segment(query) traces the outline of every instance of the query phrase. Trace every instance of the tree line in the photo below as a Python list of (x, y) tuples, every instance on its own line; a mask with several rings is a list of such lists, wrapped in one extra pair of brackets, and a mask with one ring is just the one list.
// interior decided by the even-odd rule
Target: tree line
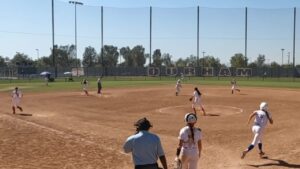
[[(66, 45), (64, 46), (55, 46), (54, 50), (55, 54), (55, 66), (53, 63), (53, 57), (51, 53), (49, 56), (44, 56), (35, 60), (31, 59), (28, 55), (18, 52), (14, 55), (12, 59), (0, 56), (0, 67), (20, 66), (23, 67), (29, 66), (38, 67), (74, 67), (78, 66), (91, 67), (144, 67), (150, 65), (146, 65), (146, 60), (148, 60), (151, 54), (145, 53), (145, 48), (141, 45), (137, 45), (132, 48), (128, 47), (123, 47), (119, 49), (115, 46), (111, 45), (105, 45), (99, 54), (96, 52), (95, 48), (89, 46), (85, 48), (83, 55), (82, 60), (76, 58), (76, 49), (74, 45)], [(199, 58), (193, 55), (175, 60), (172, 59), (172, 55), (168, 53), (162, 53), (160, 49), (155, 49), (152, 56), (151, 55), (152, 61), (151, 66), (156, 67), (166, 66), (167, 67), (184, 67), (188, 66), (193, 67), (229, 67), (219, 62), (219, 58), (212, 56), (206, 56)], [(280, 65), (274, 61), (270, 63), (265, 63), (266, 59), (265, 55), (259, 54), (255, 61), (249, 63), (249, 59), (241, 53), (235, 53), (230, 60), (230, 67), (240, 67), (259, 68), (263, 67), (280, 68), (280, 67), (287, 68), (291, 68), (293, 64)], [(300, 68), (300, 65), (295, 66)], [(120, 61), (121, 57), (123, 61)]]

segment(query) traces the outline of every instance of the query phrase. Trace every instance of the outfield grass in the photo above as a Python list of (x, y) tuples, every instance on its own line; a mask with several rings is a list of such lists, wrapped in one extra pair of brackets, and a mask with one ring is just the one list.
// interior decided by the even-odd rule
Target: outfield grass
[[(59, 78), (54, 81), (56, 82), (50, 82), (48, 87), (46, 86), (44, 81), (41, 77), (41, 79), (29, 79), (7, 80), (0, 80), (0, 92), (12, 90), (16, 85), (24, 90), (34, 92), (40, 92), (63, 91), (77, 91), (82, 89), (80, 81), (84, 78), (74, 78), (74, 82), (68, 82), (63, 78)], [(104, 88), (127, 87), (159, 86), (160, 85), (175, 85), (178, 77), (156, 77), (140, 76), (138, 77), (104, 77), (102, 80), (102, 84)], [(264, 78), (266, 79), (256, 77), (254, 78), (238, 77), (236, 78), (238, 86), (243, 87), (243, 86), (252, 87), (261, 87), (284, 88), (300, 88), (300, 78)], [(222, 78), (214, 77), (185, 77), (183, 84), (207, 85), (224, 86), (230, 86), (230, 81), (233, 77), (220, 77)], [(89, 88), (92, 90), (96, 89), (97, 85), (96, 80), (97, 82), (97, 77), (88, 77), (89, 84)]]

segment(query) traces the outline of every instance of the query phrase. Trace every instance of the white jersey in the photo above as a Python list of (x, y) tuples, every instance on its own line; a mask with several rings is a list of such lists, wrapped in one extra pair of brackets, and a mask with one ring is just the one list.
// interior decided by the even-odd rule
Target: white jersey
[(194, 103), (199, 103), (200, 101), (200, 96), (197, 91), (194, 91), (193, 95), (194, 97)]
[(264, 128), (267, 124), (270, 117), (271, 119), (271, 115), (268, 111), (268, 116), (266, 112), (261, 110), (259, 110), (255, 111), (256, 115), (255, 113), (254, 126), (261, 126), (259, 127)]
[(12, 98), (15, 99), (19, 99), (23, 96), (22, 95), (21, 91), (17, 90), (13, 90), (12, 93)]
[(193, 128), (194, 137), (194, 141), (192, 138), (192, 134), (190, 129), (189, 126), (184, 126), (186, 127), (183, 127), (180, 131), (178, 139), (183, 140), (183, 149), (194, 149), (197, 153), (198, 151), (198, 141), (202, 139), (202, 135), (200, 129), (196, 128)]
[(20, 103), (22, 95), (21, 91), (17, 90), (13, 90), (12, 95), (11, 93), (12, 99), (12, 103), (14, 106), (18, 106)]
[(88, 81), (84, 81), (82, 82), (83, 88), (83, 90), (87, 90), (88, 86)]
[(178, 89), (182, 87), (180, 82), (177, 82), (175, 88)]

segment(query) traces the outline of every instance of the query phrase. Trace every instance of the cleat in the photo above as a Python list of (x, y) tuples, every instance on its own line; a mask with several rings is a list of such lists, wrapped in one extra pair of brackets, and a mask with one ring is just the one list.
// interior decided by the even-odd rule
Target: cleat
[(241, 157), (241, 159), (244, 159), (247, 153), (247, 151), (243, 151)]
[(260, 158), (264, 158), (262, 157), (266, 154), (264, 152), (260, 152), (259, 154)]

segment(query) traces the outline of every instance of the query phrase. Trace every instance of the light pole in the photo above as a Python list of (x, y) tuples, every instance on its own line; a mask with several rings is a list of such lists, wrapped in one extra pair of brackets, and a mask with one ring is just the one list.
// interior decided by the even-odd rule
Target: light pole
[(285, 49), (283, 48), (281, 49), (282, 53), (282, 66), (283, 64), (283, 54)]
[(36, 49), (37, 53), (37, 59), (39, 59), (39, 49)]
[(75, 57), (76, 61), (75, 59), (76, 63), (77, 75), (78, 77), (78, 70), (77, 55), (77, 19), (76, 6), (79, 5), (83, 5), (83, 4), (82, 2), (74, 1), (69, 1), (70, 4), (74, 4), (75, 10)]
[(203, 53), (203, 64), (202, 65), (204, 69), (204, 56), (206, 52), (205, 51), (201, 52)]
[(290, 52), (288, 52), (288, 65), (290, 65)]

